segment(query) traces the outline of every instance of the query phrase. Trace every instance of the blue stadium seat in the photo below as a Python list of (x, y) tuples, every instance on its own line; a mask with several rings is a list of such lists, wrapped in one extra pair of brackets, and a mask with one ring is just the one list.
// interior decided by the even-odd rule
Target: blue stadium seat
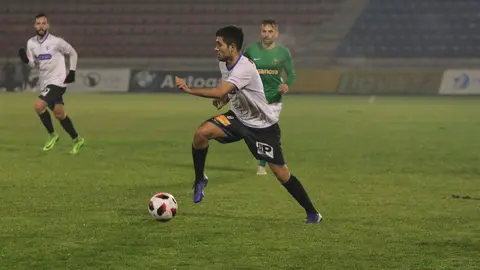
[(355, 23), (338, 49), (338, 55), (349, 57), (396, 57), (400, 58), (417, 57), (480, 57), (480, 0), (427, 0), (423, 1), (413, 0), (371, 0)]

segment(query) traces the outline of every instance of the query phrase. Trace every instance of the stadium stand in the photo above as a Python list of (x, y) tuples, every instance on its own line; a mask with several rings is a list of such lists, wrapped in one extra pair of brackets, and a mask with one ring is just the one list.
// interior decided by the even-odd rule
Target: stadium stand
[(50, 16), (51, 30), (55, 35), (63, 37), (73, 44), (82, 57), (143, 57), (147, 58), (160, 57), (212, 57), (213, 50), (212, 36), (216, 28), (228, 24), (234, 24), (244, 26), (258, 26), (259, 22), (267, 17), (274, 17), (281, 25), (319, 25), (328, 20), (334, 13), (338, 1), (332, 0), (247, 0), (230, 2), (217, 0), (196, 1), (192, 0), (84, 0), (80, 2), (69, 0), (50, 0), (35, 2), (20, 0), (0, 7), (0, 24), (12, 26), (0, 30), (0, 34), (8, 38), (0, 38), (0, 50), (10, 55), (15, 55), (20, 46), (25, 46), (27, 39), (35, 34), (31, 27), (32, 17), (41, 10)]
[(355, 23), (338, 49), (338, 55), (342, 57), (412, 58), (417, 57), (435, 57), (439, 58), (454, 57), (480, 57), (480, 1), (474, 0), (371, 0)]

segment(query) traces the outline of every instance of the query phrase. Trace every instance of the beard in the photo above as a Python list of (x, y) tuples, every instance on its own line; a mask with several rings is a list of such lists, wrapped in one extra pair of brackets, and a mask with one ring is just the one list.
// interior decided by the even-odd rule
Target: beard
[(217, 53), (217, 59), (221, 62), (226, 62), (228, 59), (228, 57), (224, 55), (218, 55)]
[(48, 33), (48, 30), (36, 30), (37, 35), (42, 38)]
[(271, 39), (264, 39), (262, 40), (263, 44), (268, 45), (269, 45), (273, 44), (273, 40)]

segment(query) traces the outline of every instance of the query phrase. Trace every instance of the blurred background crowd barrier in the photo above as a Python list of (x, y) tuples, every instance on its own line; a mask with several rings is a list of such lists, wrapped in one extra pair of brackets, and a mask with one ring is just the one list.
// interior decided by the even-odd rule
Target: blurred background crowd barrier
[(239, 1), (203, 0), (45, 0), (40, 2), (17, 0), (0, 7), (0, 66), (0, 91), (38, 91), (38, 72), (20, 64), (17, 54), (18, 48), (25, 47), (28, 39), (35, 35), (32, 26), (35, 13), (44, 12), (49, 16), (52, 34), (63, 37), (75, 47), (80, 57), (77, 82), (70, 87), (69, 91), (87, 92), (104, 91), (157, 92), (178, 92), (173, 86), (173, 76), (179, 75), (187, 79), (189, 84), (197, 86), (215, 86), (220, 77), (214, 51), (215, 32), (219, 27), (229, 24), (243, 26), (246, 36), (245, 44), (258, 40), (261, 20), (273, 17), (280, 25), (279, 41), (292, 51), (298, 79), (291, 93), (435, 95), (480, 95), (480, 1), (476, 0), (245, 0)]

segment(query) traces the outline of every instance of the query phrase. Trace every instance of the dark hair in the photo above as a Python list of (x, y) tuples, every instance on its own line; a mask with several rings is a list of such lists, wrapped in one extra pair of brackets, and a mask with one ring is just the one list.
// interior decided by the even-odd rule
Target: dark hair
[(39, 12), (41, 13), (37, 13), (36, 17), (35, 15), (35, 20), (39, 18), (44, 17), (48, 19), (47, 15), (45, 13)]
[(262, 21), (262, 25), (271, 25), (272, 27), (277, 29), (278, 28), (278, 24), (274, 19), (270, 18), (271, 19), (266, 19)]
[(242, 28), (235, 26), (228, 26), (221, 28), (216, 32), (216, 36), (218, 37), (222, 37), (227, 46), (234, 44), (236, 45), (237, 51), (239, 51), (242, 49), (244, 38), (244, 34)]

